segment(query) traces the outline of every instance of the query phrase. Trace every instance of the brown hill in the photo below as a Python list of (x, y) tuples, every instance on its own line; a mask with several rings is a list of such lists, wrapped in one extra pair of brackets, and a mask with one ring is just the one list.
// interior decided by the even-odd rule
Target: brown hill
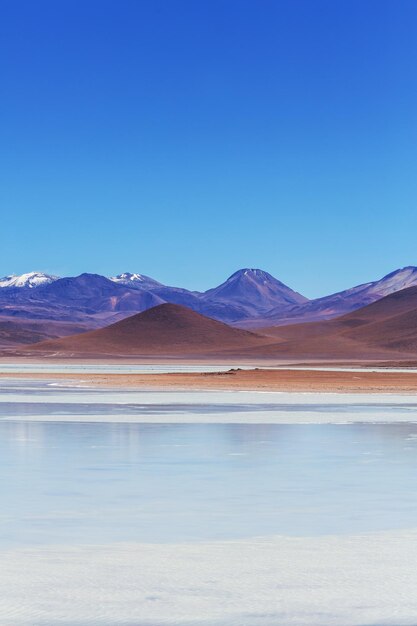
[(27, 352), (35, 351), (47, 354), (55, 353), (64, 356), (139, 356), (144, 355), (171, 356), (219, 354), (228, 350), (238, 350), (262, 345), (272, 340), (257, 334), (232, 327), (199, 314), (183, 306), (172, 304), (162, 304), (101, 329), (54, 340), (44, 341), (28, 348)]
[(276, 338), (278, 342), (262, 348), (262, 355), (267, 356), (306, 358), (336, 358), (345, 359), (399, 358), (417, 354), (417, 287), (411, 287), (385, 297), (378, 301), (353, 312), (332, 320), (259, 329), (262, 333)]

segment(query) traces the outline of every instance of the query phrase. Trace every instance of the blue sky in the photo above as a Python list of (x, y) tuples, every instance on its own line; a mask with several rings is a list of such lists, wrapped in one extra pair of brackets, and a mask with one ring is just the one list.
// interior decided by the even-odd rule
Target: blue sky
[(37, 269), (72, 276), (87, 270), (108, 275), (130, 270), (148, 274), (166, 283), (201, 289), (212, 287), (240, 267), (261, 267), (311, 298), (378, 277), (398, 267), (417, 263), (417, 1), (371, 0), (82, 0), (39, 1), (3, 0), (0, 10), (1, 97), (0, 102), (0, 201), (2, 220), (0, 275)]

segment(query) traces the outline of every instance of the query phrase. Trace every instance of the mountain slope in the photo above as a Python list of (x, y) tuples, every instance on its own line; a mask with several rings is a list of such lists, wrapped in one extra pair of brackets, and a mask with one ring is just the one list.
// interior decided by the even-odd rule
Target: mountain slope
[(271, 303), (276, 304), (279, 302), (286, 305), (291, 305), (304, 303), (309, 300), (293, 290), (270, 274), (262, 270), (245, 268), (237, 271), (233, 274), (223, 283), (217, 287), (207, 291), (203, 294), (203, 299), (216, 301), (233, 299), (234, 301), (246, 304), (249, 300), (252, 304), (256, 304), (264, 309), (270, 308)]
[(31, 347), (32, 351), (65, 355), (89, 355), (128, 356), (155, 355), (162, 356), (199, 354), (197, 355), (218, 354), (228, 349), (238, 350), (262, 344), (271, 340), (253, 333), (230, 327), (220, 322), (210, 319), (179, 305), (171, 304), (163, 304), (101, 329), (65, 338), (43, 342)]
[(353, 312), (332, 320), (259, 329), (264, 333), (277, 338), (278, 344), (268, 347), (267, 351), (270, 355), (303, 358), (366, 358), (410, 358), (410, 355), (417, 355), (417, 287), (411, 287), (392, 294)]
[(283, 311), (295, 305), (299, 305), (309, 301), (305, 297), (291, 289), (286, 285), (263, 270), (246, 268), (239, 270), (232, 275), (223, 283), (217, 287), (209, 290), (201, 295), (201, 310), (206, 313), (216, 313), (216, 309), (223, 318), (230, 322), (253, 317), (258, 317), (265, 314), (274, 307)]
[(25, 317), (31, 319), (35, 318), (77, 322), (83, 322), (93, 327), (99, 325), (101, 320), (103, 325), (115, 315), (125, 316), (133, 312), (141, 311), (163, 302), (159, 297), (148, 291), (127, 288), (123, 285), (115, 283), (102, 276), (93, 274), (83, 274), (77, 277), (63, 278), (33, 290), (15, 291), (11, 293), (0, 291), (0, 315)]
[(376, 281), (365, 283), (343, 291), (320, 298), (308, 301), (300, 306), (296, 306), (283, 310), (280, 306), (272, 308), (266, 315), (245, 322), (242, 326), (252, 328), (280, 324), (285, 325), (293, 323), (300, 323), (335, 318), (368, 305), (386, 296), (406, 288), (417, 285), (417, 267), (409, 266), (397, 270)]

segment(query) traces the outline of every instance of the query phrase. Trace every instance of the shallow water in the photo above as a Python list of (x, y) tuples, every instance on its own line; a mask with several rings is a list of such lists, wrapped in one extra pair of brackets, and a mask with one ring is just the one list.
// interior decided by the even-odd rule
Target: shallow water
[[(0, 545), (4, 547), (35, 544), (74, 543), (201, 541), (271, 535), (303, 536), (365, 532), (413, 527), (417, 518), (417, 424), (405, 420), (417, 416), (415, 398), (352, 398), (348, 404), (342, 396), (307, 394), (305, 399), (289, 394), (260, 394), (213, 392), (112, 392), (77, 389), (57, 389), (40, 382), (2, 381), (0, 388), (0, 473), (2, 501), (0, 520)], [(290, 423), (309, 416), (312, 421), (324, 418), (327, 423)], [(398, 423), (377, 423), (383, 415), (402, 420)], [(356, 422), (364, 414), (371, 423)]]
[(2, 626), (53, 625), (57, 624), (102, 626), (144, 624), (148, 626), (313, 626), (414, 625), (417, 612), (416, 588), (417, 452), (417, 399), (416, 395), (329, 394), (307, 393), (123, 390), (85, 389), (52, 381), (0, 380), (0, 621)]
[(189, 391), (167, 390), (102, 389), (87, 388), (70, 381), (65, 382), (11, 379), (0, 379), (0, 420), (95, 422), (172, 424), (177, 423), (226, 423), (284, 424), (307, 423), (417, 423), (417, 395), (381, 394), (299, 393), (252, 391)]

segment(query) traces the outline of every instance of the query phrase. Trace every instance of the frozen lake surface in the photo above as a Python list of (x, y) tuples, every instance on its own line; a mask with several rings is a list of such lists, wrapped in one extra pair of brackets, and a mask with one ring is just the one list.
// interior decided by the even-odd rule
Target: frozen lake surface
[(119, 423), (219, 423), (261, 423), (265, 424), (326, 423), (334, 424), (351, 423), (369, 423), (417, 422), (417, 394), (404, 395), (386, 394), (298, 393), (257, 391), (167, 391), (120, 389), (92, 389), (77, 385), (69, 380), (64, 382), (11, 379), (0, 379), (0, 420), (112, 422)]
[(169, 542), (239, 538), (273, 534), (304, 535), (336, 534), (412, 527), (417, 519), (416, 479), (417, 473), (417, 424), (283, 425), (279, 424), (137, 424), (0, 421), (0, 455), (2, 506), (0, 521), (0, 546), (29, 544), (131, 541)]
[(135, 626), (189, 625), (222, 626), (328, 626), (417, 625), (417, 603), (415, 599), (417, 544), (417, 396), (382, 395), (301, 394), (233, 392), (111, 391), (61, 387), (43, 382), (1, 380), (0, 385), (0, 484), (2, 500), (0, 515), (0, 613), (2, 626), (85, 624)]

